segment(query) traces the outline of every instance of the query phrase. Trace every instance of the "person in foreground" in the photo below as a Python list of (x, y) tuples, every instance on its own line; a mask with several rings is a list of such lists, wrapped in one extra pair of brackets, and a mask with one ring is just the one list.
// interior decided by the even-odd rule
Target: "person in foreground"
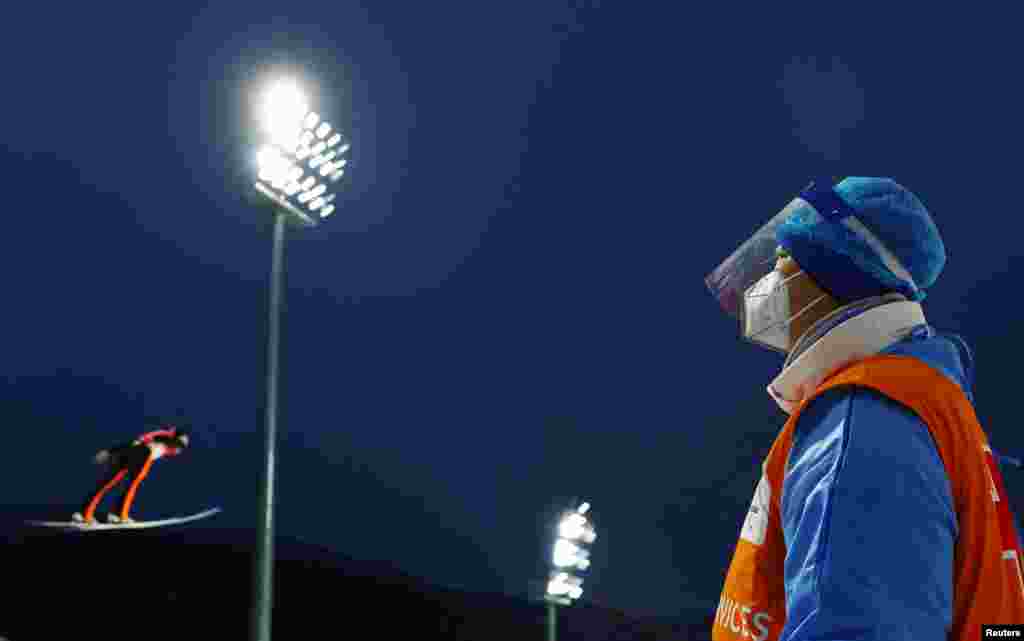
[(82, 523), (94, 523), (96, 511), (106, 493), (127, 477), (131, 479), (121, 497), (119, 514), (109, 514), (108, 521), (115, 523), (131, 523), (130, 511), (139, 485), (148, 474), (153, 463), (159, 458), (178, 455), (188, 447), (189, 437), (188, 432), (173, 425), (166, 425), (159, 429), (142, 434), (130, 442), (121, 444), (98, 452), (93, 460), (98, 464), (107, 464), (107, 471), (94, 490), (83, 503), (82, 511), (73, 513), (72, 521)]
[(982, 624), (1024, 623), (1024, 579), (1021, 544), (996, 457), (974, 411), (972, 358), (966, 344), (957, 336), (940, 334), (928, 324), (920, 304), (947, 262), (944, 243), (926, 208), (914, 194), (889, 178), (848, 177), (839, 182), (814, 181), (704, 279), (723, 310), (738, 320), (743, 338), (786, 355), (781, 371), (767, 390), (789, 417), (768, 454), (727, 573), (713, 627), (714, 641), (892, 640), (980, 639)]

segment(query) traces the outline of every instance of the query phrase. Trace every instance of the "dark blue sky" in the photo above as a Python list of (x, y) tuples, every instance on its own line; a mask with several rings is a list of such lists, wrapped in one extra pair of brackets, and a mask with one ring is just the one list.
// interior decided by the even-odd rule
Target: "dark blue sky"
[(4, 79), (0, 169), (5, 180), (3, 249), (4, 421), (10, 437), (0, 477), (8, 504), (72, 502), (92, 483), (91, 453), (136, 431), (142, 415), (185, 411), (203, 429), (190, 456), (160, 464), (139, 494), (138, 513), (160, 515), (224, 505), (219, 524), (253, 527), (260, 445), (265, 282), (270, 258), (269, 236), (244, 199), (249, 98), (271, 67), (301, 68), (326, 118), (345, 126), (353, 142), (351, 178), (329, 225), (289, 235), (278, 528), (360, 558), (389, 558), (406, 571), (476, 590), (523, 592), (543, 568), (544, 514), (562, 496), (592, 499), (600, 529), (587, 597), (618, 607), (671, 615), (713, 606), (764, 452), (784, 420), (763, 390), (781, 362), (742, 341), (703, 288), (702, 276), (817, 174), (889, 175), (916, 192), (931, 210), (947, 242), (949, 265), (925, 306), (938, 328), (962, 333), (977, 351), (980, 411), (999, 448), (1024, 450), (1015, 407), (1016, 328), (1024, 316), (1016, 300), (1024, 218), (1017, 212), (1021, 98), (1011, 42), (999, 16), (841, 12), (693, 8), (658, 2), (417, 3), (382, 0), (371, 3), (195, 3), (19, 4), (0, 26)]

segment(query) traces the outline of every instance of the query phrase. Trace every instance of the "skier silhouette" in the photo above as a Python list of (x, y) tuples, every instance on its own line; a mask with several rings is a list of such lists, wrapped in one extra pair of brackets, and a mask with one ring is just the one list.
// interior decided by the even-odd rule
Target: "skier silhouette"
[(147, 476), (152, 465), (157, 459), (167, 456), (176, 456), (188, 447), (189, 437), (188, 432), (173, 425), (164, 425), (159, 429), (142, 434), (130, 442), (124, 443), (102, 450), (95, 455), (94, 460), (96, 464), (108, 464), (108, 469), (95, 488), (83, 502), (83, 508), (72, 515), (72, 521), (77, 522), (94, 523), (96, 510), (106, 494), (126, 477), (132, 478), (121, 496), (119, 514), (109, 514), (108, 521), (114, 523), (129, 523), (133, 521), (129, 515), (139, 484)]

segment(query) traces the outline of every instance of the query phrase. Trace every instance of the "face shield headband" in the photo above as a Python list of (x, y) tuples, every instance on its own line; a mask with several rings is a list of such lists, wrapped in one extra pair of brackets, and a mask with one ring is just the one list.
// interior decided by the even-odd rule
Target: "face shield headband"
[(777, 233), (780, 226), (792, 219), (805, 225), (832, 224), (842, 225), (865, 243), (894, 275), (906, 284), (906, 295), (911, 298), (917, 290), (914, 280), (895, 255), (869, 230), (856, 218), (854, 210), (826, 183), (812, 183), (778, 213), (759, 229), (705, 278), (706, 285), (723, 310), (738, 321), (742, 321), (744, 296), (752, 286), (773, 271), (779, 245)]

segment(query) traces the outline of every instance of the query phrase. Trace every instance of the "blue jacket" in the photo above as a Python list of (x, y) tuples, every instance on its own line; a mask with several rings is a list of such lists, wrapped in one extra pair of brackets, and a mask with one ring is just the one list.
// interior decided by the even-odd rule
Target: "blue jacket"
[[(782, 526), (787, 550), (784, 574), (787, 616), (780, 641), (898, 640), (936, 641), (946, 638), (953, 614), (953, 554), (957, 533), (957, 521), (948, 477), (928, 427), (912, 411), (874, 391), (862, 388), (835, 388), (812, 400), (797, 422), (781, 498)], [(957, 383), (973, 403), (970, 355), (962, 359), (958, 343), (922, 325), (910, 336), (883, 352), (919, 358)]]

